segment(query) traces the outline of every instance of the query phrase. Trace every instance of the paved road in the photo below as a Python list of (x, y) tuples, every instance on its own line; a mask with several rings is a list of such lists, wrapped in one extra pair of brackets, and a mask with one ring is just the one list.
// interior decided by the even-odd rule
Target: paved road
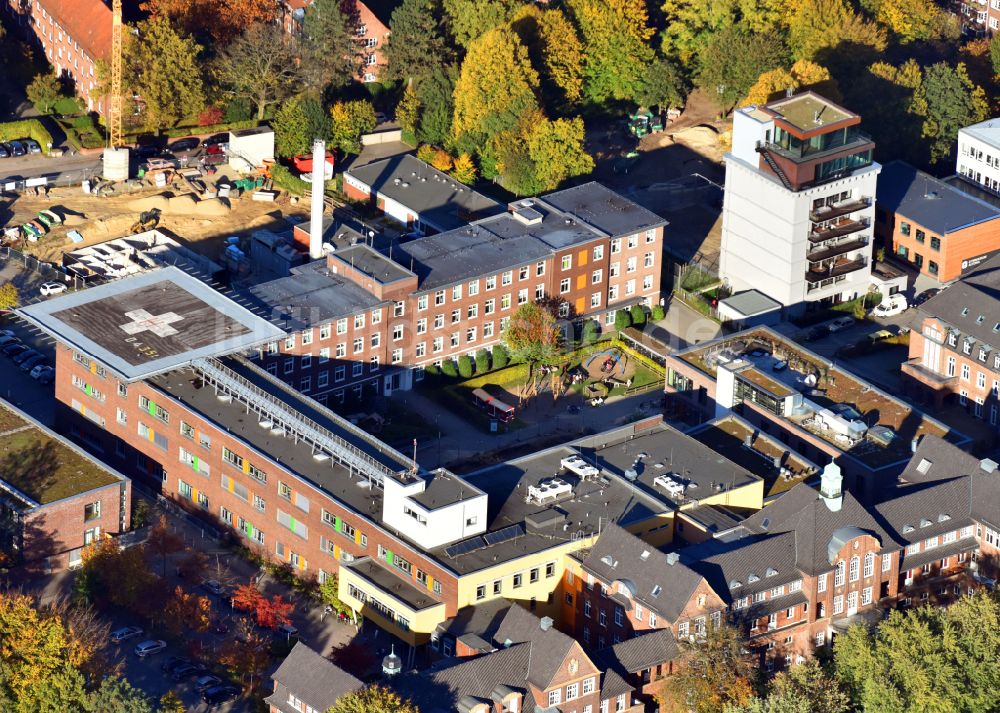
[(65, 181), (82, 179), (100, 171), (102, 163), (100, 155), (82, 155), (78, 154), (56, 157), (34, 154), (29, 156), (0, 158), (0, 186), (11, 181), (43, 176), (48, 176), (52, 179), (58, 177)]

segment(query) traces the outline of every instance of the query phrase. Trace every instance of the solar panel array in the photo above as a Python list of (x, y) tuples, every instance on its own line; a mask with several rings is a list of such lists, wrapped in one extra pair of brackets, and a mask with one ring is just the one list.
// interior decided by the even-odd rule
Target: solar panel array
[(462, 541), (450, 546), (445, 549), (445, 554), (450, 557), (456, 557), (482, 548), (486, 546), (482, 537), (476, 536)]
[(488, 545), (495, 545), (515, 538), (525, 534), (525, 530), (521, 524), (518, 524), (509, 526), (497, 531), (485, 533), (482, 537)]

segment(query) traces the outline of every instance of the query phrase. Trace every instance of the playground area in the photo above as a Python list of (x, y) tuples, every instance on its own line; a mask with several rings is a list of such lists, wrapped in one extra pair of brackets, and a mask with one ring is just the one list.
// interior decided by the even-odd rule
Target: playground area
[(561, 364), (537, 365), (519, 364), (436, 389), (438, 399), (455, 413), (464, 416), (490, 432), (504, 432), (547, 421), (557, 416), (578, 414), (585, 408), (598, 408), (612, 399), (659, 388), (664, 378), (661, 370), (640, 355), (624, 346), (621, 342), (613, 341), (599, 347), (570, 353)]

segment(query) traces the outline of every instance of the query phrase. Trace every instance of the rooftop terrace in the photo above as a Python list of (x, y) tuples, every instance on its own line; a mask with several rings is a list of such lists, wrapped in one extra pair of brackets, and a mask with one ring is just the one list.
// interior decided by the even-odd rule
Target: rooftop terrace
[[(112, 473), (73, 447), (26, 421), (4, 405), (0, 405), (0, 490), (5, 483), (19, 492), (11, 494), (29, 508), (35, 504), (45, 505), (121, 481), (121, 477)], [(24, 501), (18, 493), (31, 499), (34, 503)]]
[[(753, 364), (753, 368), (737, 372), (737, 377), (753, 384), (780, 382), (786, 394), (793, 394), (794, 408), (777, 416), (807, 431), (871, 467), (876, 468), (909, 458), (911, 439), (927, 434), (938, 435), (954, 442), (965, 441), (965, 437), (899, 399), (895, 398), (768, 328), (760, 327), (698, 345), (678, 353), (676, 357), (716, 379), (719, 364), (743, 360)], [(852, 439), (838, 432), (818, 414), (825, 409), (846, 419), (863, 421), (867, 431), (862, 439)], [(779, 360), (788, 363), (786, 368), (778, 370), (774, 367)]]
[(772, 112), (789, 124), (803, 132), (809, 131), (845, 120), (855, 118), (856, 116), (819, 95), (812, 92), (806, 92), (771, 102), (766, 105), (766, 109)]

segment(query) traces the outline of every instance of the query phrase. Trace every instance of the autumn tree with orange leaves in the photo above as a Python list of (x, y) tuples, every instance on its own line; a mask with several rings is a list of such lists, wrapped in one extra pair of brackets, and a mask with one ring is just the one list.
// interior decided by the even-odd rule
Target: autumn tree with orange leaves
[(214, 42), (221, 45), (225, 45), (252, 25), (273, 23), (277, 17), (277, 4), (270, 0), (146, 0), (139, 7), (154, 17), (164, 16), (176, 30), (187, 35), (196, 35), (206, 31)]
[(275, 629), (290, 622), (289, 614), (295, 606), (290, 602), (285, 601), (281, 595), (275, 595), (270, 598), (263, 595), (253, 584), (249, 583), (235, 587), (232, 596), (232, 604), (235, 609), (252, 613), (258, 626), (267, 629)]

